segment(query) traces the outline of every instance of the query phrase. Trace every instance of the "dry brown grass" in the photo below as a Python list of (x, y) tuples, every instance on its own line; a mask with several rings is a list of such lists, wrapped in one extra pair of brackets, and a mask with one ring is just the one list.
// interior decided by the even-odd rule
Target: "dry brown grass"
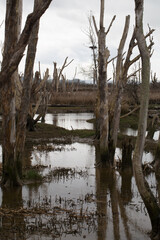
[[(63, 92), (54, 93), (50, 101), (50, 104), (55, 105), (59, 104), (60, 105), (83, 106), (87, 106), (94, 107), (96, 102), (97, 95), (97, 91), (95, 90), (89, 90), (85, 91), (81, 91), (67, 92), (61, 93)], [(122, 110), (123, 112), (127, 112), (130, 106), (133, 106), (139, 104), (140, 100), (139, 88), (136, 89), (138, 90), (131, 88), (127, 88), (124, 93), (122, 103)], [(150, 91), (150, 103), (160, 103), (160, 87), (156, 87), (158, 88), (151, 88)], [(109, 101), (110, 102), (114, 96), (114, 92), (111, 92)]]
[(151, 89), (150, 92), (150, 102), (153, 103), (151, 102), (156, 103), (160, 103), (160, 88), (156, 88), (158, 89)]
[(94, 106), (96, 99), (96, 91), (86, 91), (80, 92), (76, 91), (76, 92), (57, 93), (56, 94), (55, 92), (50, 101), (50, 104), (70, 105), (74, 105), (78, 106), (82, 105), (83, 106)]

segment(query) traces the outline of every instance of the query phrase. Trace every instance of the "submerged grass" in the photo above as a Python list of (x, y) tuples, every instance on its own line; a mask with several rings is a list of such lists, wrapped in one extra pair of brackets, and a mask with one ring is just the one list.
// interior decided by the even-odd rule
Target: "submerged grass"
[(29, 180), (42, 181), (43, 177), (42, 176), (39, 172), (34, 169), (30, 169), (30, 170), (26, 172), (24, 178), (25, 180)]
[(138, 114), (134, 114), (130, 115), (126, 117), (120, 119), (120, 128), (125, 129), (123, 128), (127, 128), (129, 127), (136, 130), (138, 127)]
[(58, 127), (50, 124), (38, 123), (36, 129), (36, 131), (32, 132), (27, 132), (27, 141), (30, 141), (34, 139), (40, 139), (45, 141), (51, 139), (61, 138), (65, 138), (67, 142), (68, 141), (71, 141), (72, 137), (86, 138), (90, 138), (94, 136), (95, 132), (94, 130), (83, 129), (81, 130), (68, 130), (64, 128)]

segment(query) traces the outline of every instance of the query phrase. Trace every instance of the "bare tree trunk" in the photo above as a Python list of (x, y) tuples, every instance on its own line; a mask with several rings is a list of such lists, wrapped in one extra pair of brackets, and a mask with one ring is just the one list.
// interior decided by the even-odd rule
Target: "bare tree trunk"
[[(25, 68), (23, 84), (23, 89), (21, 103), (20, 109), (18, 117), (17, 129), (16, 144), (16, 157), (17, 161), (22, 162), (22, 155), (24, 148), (25, 141), (26, 135), (26, 131), (27, 117), (29, 112), (30, 100), (31, 88), (33, 77), (33, 70), (35, 58), (37, 47), (38, 38), (39, 26), (39, 19), (35, 24), (32, 30), (28, 46)], [(40, 0), (35, 0), (34, 3), (34, 9), (36, 9), (37, 5), (42, 1)]]
[[(18, 69), (17, 69), (14, 74), (15, 80), (16, 89), (15, 90), (15, 99), (16, 111), (19, 110), (21, 102), (22, 85), (21, 82), (20, 77), (18, 71)], [(19, 3), (18, 16), (17, 35), (18, 39), (16, 40), (18, 40), (21, 33), (22, 16), (22, 7), (23, 3), (22, 0)]]
[(154, 166), (157, 174), (160, 175), (160, 133), (159, 135), (158, 144), (157, 144), (155, 156), (154, 161)]
[[(17, 71), (9, 77), (9, 80), (1, 90), (2, 100), (1, 98), (2, 106), (2, 118), (3, 140), (3, 167), (2, 184), (7, 185), (19, 184), (20, 181), (19, 170), (21, 167), (18, 162), (15, 158), (16, 132), (16, 125), (15, 118), (16, 120), (15, 97), (15, 87), (16, 83)], [(21, 0), (17, 0), (15, 1), (11, 0), (7, 1), (6, 8), (5, 35), (4, 53), (2, 65), (2, 70), (5, 66), (5, 65), (11, 57), (12, 53), (12, 49), (15, 48), (16, 44), (18, 40), (19, 20), (19, 13), (21, 2)], [(8, 179), (8, 175), (11, 177)]]
[(46, 88), (46, 83), (43, 89), (43, 93), (41, 107), (41, 111), (40, 109), (42, 117), (41, 118), (41, 122), (44, 123), (45, 121), (45, 117), (47, 113), (48, 101), (49, 96), (48, 98), (48, 92)]
[(135, 4), (136, 22), (135, 34), (137, 41), (142, 61), (142, 75), (141, 98), (141, 103), (139, 119), (138, 130), (138, 134), (137, 138), (134, 152), (133, 157), (133, 164), (134, 174), (136, 181), (138, 189), (146, 207), (148, 211), (150, 218), (152, 226), (152, 232), (154, 236), (159, 234), (159, 224), (160, 209), (157, 203), (155, 198), (150, 189), (147, 182), (144, 177), (142, 169), (142, 158), (144, 146), (145, 138), (147, 123), (148, 108), (149, 92), (150, 69), (150, 54), (146, 44), (145, 38), (143, 32), (143, 8), (144, 0), (135, 0)]
[[(39, 72), (36, 72), (33, 84), (32, 85), (31, 95), (30, 104), (27, 121), (27, 129), (30, 131), (34, 131), (36, 123), (43, 117), (45, 117), (46, 111), (47, 111), (48, 97), (48, 93), (46, 90), (46, 82), (49, 76), (49, 71), (47, 68), (43, 79), (41, 81)], [(34, 121), (34, 117), (38, 110), (41, 105), (40, 113)], [(35, 104), (34, 108), (32, 107), (33, 103)]]
[(18, 23), (18, 12), (19, 8), (20, 0), (10, 0), (7, 1), (5, 29), (5, 36), (4, 53), (1, 72), (0, 73), (0, 84), (2, 95), (2, 99), (3, 107), (2, 105), (3, 117), (3, 165), (2, 184), (6, 186), (12, 186), (19, 185), (22, 172), (22, 161), (17, 160), (16, 153), (16, 145), (15, 116), (15, 83), (13, 75), (17, 68), (19, 63), (22, 58), (25, 48), (28, 43), (29, 37), (32, 29), (37, 20), (38, 20), (48, 7), (52, 0), (40, 0), (42, 1), (34, 12), (28, 16), (24, 29), (18, 41), (17, 33)]
[(106, 48), (106, 35), (105, 28), (103, 24), (104, 20), (104, 0), (101, 0), (100, 13), (100, 29), (98, 32), (96, 25), (95, 20), (94, 23), (98, 38), (98, 71), (99, 75), (98, 86), (98, 94), (96, 110), (96, 129), (97, 133), (96, 134), (100, 139), (100, 144), (101, 160), (103, 160), (107, 161), (108, 157), (108, 144), (109, 128), (108, 107), (108, 95), (107, 74), (107, 61), (109, 57), (110, 54), (108, 48)]
[(117, 143), (117, 141), (119, 126), (120, 121), (121, 107), (122, 98), (124, 81), (123, 77), (123, 55), (124, 47), (127, 37), (129, 28), (130, 16), (127, 16), (126, 19), (122, 37), (120, 42), (118, 50), (118, 54), (116, 68), (116, 76), (115, 83), (116, 81), (115, 94), (115, 99), (113, 99), (113, 109), (110, 111), (113, 112), (113, 116), (112, 113), (111, 114), (112, 116), (110, 116), (110, 132), (111, 130), (110, 137), (110, 161), (112, 162), (112, 166), (113, 164), (115, 151)]
[(54, 66), (53, 79), (53, 87), (55, 92), (58, 92), (58, 75), (57, 68), (57, 64), (58, 63), (54, 62)]
[(62, 73), (62, 92), (66, 92), (66, 78)]

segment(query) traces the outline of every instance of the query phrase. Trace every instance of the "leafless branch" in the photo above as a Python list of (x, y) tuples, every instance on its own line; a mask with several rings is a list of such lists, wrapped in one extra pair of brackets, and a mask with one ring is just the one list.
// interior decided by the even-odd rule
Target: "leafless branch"
[(137, 72), (141, 71), (141, 68), (139, 69), (127, 76), (127, 80), (131, 77), (136, 75)]
[(96, 17), (92, 16), (94, 27), (97, 35), (98, 37), (98, 30), (97, 25), (95, 19), (95, 18)]
[(118, 56), (116, 56), (112, 58), (106, 63), (108, 64), (116, 59)]
[(137, 107), (133, 109), (133, 110), (122, 116), (119, 118), (123, 118), (128, 116), (140, 108), (140, 106), (137, 106)]
[(106, 32), (106, 36), (108, 34), (113, 23), (116, 17), (116, 15), (114, 15), (109, 26), (107, 31)]
[(65, 68), (70, 65), (73, 61), (75, 59), (73, 59), (68, 63), (67, 64), (68, 57), (66, 57), (62, 66), (59, 73), (58, 78), (59, 80), (64, 69)]
[(3, 25), (4, 21), (2, 21), (0, 25), (0, 27)]

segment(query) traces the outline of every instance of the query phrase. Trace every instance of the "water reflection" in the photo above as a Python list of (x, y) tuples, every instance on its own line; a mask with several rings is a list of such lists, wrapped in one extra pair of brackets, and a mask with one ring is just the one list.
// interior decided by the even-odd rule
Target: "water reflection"
[[(125, 129), (121, 129), (121, 133), (128, 136), (135, 136), (136, 137), (138, 133), (138, 130), (136, 130), (131, 128), (127, 128)], [(150, 133), (150, 131), (146, 131), (146, 137), (155, 140), (153, 141), (158, 141), (160, 132), (159, 130), (157, 131), (154, 130), (154, 132)]]
[[(11, 239), (25, 239), (24, 236), (23, 230), (25, 229), (25, 223), (24, 216), (20, 214), (17, 214), (17, 211), (21, 208), (23, 207), (22, 191), (22, 187), (17, 187), (19, 188), (9, 189), (1, 189), (2, 191), (2, 197), (1, 202), (2, 200), (1, 207), (5, 213), (1, 214), (0, 215), (0, 239), (6, 240)], [(15, 212), (14, 213), (14, 214), (11, 213)], [(19, 228), (20, 230), (20, 231), (18, 230)]]
[(94, 128), (92, 123), (88, 123), (87, 120), (91, 119), (95, 116), (94, 115), (93, 113), (58, 113), (56, 114), (46, 114), (45, 119), (45, 123), (49, 124), (53, 124), (56, 126), (65, 128), (70, 130), (75, 129), (92, 129)]
[(123, 200), (123, 204), (126, 205), (130, 203), (128, 202), (131, 202), (133, 194), (132, 193), (132, 182), (133, 172), (131, 167), (128, 167), (124, 169), (123, 170), (121, 173), (121, 196)]
[[(108, 169), (102, 165), (96, 168), (96, 192), (97, 206), (97, 210), (100, 214), (98, 220), (98, 224), (97, 239), (103, 239), (101, 240), (110, 239), (138, 239), (150, 239), (147, 235), (147, 226), (150, 227), (149, 219), (147, 219), (144, 212), (141, 212), (139, 218), (143, 219), (143, 223), (139, 225), (136, 225), (137, 219), (137, 215), (139, 211), (135, 209), (139, 207), (141, 200), (139, 195), (134, 181), (132, 181), (133, 177), (132, 170), (131, 168), (126, 168), (120, 173), (115, 171), (111, 169)], [(96, 160), (99, 164), (99, 152), (96, 147)], [(144, 230), (144, 229), (146, 229), (146, 234)]]
[[(154, 155), (150, 152), (148, 152), (144, 151), (143, 154), (142, 159), (142, 163), (148, 163), (153, 161), (154, 159)], [(122, 150), (120, 148), (116, 148), (115, 155), (115, 159), (118, 161), (122, 159)]]
[[(66, 168), (75, 169), (75, 174), (68, 173), (68, 177), (53, 178), (43, 183), (24, 185), (21, 190), (15, 194), (7, 192), (2, 192), (2, 200), (1, 207), (9, 206), (15, 208), (24, 207), (28, 208), (40, 206), (47, 207), (51, 209), (61, 208), (76, 212), (76, 214), (88, 214), (88, 218), (84, 218), (80, 225), (80, 230), (76, 222), (72, 226), (76, 227), (77, 234), (73, 236), (72, 235), (62, 234), (58, 239), (64, 240), (69, 239), (83, 239), (83, 235), (87, 239), (105, 240), (108, 239), (122, 239), (127, 240), (134, 239), (149, 239), (147, 233), (150, 229), (149, 219), (144, 210), (144, 206), (138, 192), (132, 173), (132, 169), (126, 169), (120, 172), (100, 166), (95, 168), (95, 163), (99, 162), (99, 150), (92, 145), (79, 143), (74, 143), (70, 145), (52, 145), (53, 149), (49, 151), (43, 149), (37, 146), (33, 146), (28, 149), (28, 155), (25, 156), (29, 158), (27, 165), (35, 165), (40, 164), (49, 166), (43, 173), (45, 174), (56, 169), (60, 170)], [(51, 217), (41, 216), (41, 221), (47, 225), (51, 227)], [(65, 212), (59, 214), (59, 219), (63, 219), (68, 222), (68, 218)], [(39, 235), (34, 232), (26, 239), (38, 239)], [(36, 224), (37, 218), (28, 217), (25, 224), (30, 226), (29, 218)], [(41, 231), (41, 239), (48, 239)], [(92, 219), (92, 222), (86, 223), (87, 219)], [(19, 239), (13, 236), (9, 239)], [(120, 149), (115, 152), (120, 154)], [(23, 217), (20, 222), (24, 223)], [(9, 204), (11, 200), (13, 205)], [(154, 186), (155, 182), (151, 181)]]
[(153, 140), (158, 141), (159, 137), (160, 131), (155, 131), (153, 136)]
[(130, 128), (124, 128), (126, 129), (121, 129), (121, 133), (128, 136), (137, 136), (138, 130), (137, 130)]

